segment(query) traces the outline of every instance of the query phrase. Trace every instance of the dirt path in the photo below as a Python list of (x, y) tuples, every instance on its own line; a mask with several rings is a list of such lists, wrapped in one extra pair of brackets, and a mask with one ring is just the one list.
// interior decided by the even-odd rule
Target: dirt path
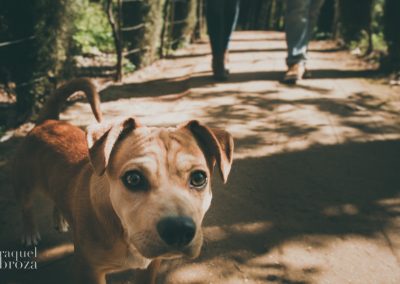
[[(373, 79), (374, 71), (344, 51), (336, 50), (330, 42), (316, 42), (311, 45), (309, 67), (313, 77), (291, 87), (278, 83), (284, 70), (285, 46), (282, 33), (243, 32), (236, 33), (231, 44), (231, 77), (226, 83), (215, 83), (210, 78), (210, 59), (208, 43), (192, 45), (168, 60), (161, 61), (127, 78), (122, 85), (108, 86), (102, 91), (103, 109), (106, 119), (135, 114), (144, 124), (159, 125), (174, 125), (195, 118), (213, 126), (224, 127), (234, 135), (236, 143), (236, 158), (229, 182), (225, 187), (216, 179), (213, 187), (214, 199), (205, 221), (206, 241), (200, 258), (194, 261), (176, 261), (163, 265), (159, 282), (172, 284), (293, 283), (400, 283), (400, 88), (390, 88)], [(60, 235), (51, 229), (51, 208), (46, 200), (37, 198), (43, 241), (40, 247), (44, 260), (38, 271), (17, 275), (0, 273), (0, 283), (70, 283), (71, 253), (70, 235)], [(7, 180), (6, 162), (15, 144), (14, 138), (0, 144), (1, 155), (0, 222), (0, 248), (17, 247), (16, 238), (20, 223)], [(83, 127), (94, 120), (86, 103), (77, 103), (66, 110), (61, 117)], [(130, 283), (131, 272), (111, 277), (110, 283)], [(63, 254), (67, 255), (55, 261), (45, 261)]]

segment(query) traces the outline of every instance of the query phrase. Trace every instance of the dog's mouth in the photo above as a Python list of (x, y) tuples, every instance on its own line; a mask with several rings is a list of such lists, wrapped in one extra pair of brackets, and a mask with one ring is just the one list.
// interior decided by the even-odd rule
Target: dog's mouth
[(157, 246), (153, 246), (139, 247), (138, 250), (144, 257), (152, 259), (155, 258), (171, 259), (183, 257), (194, 258), (196, 258), (199, 254), (201, 247), (201, 245), (192, 245), (182, 248), (176, 248), (163, 245), (155, 245)]
[(202, 245), (202, 237), (200, 233), (197, 237), (192, 240), (192, 242), (184, 246), (169, 245), (159, 239), (153, 238), (149, 236), (148, 238), (143, 238), (140, 242), (134, 238), (130, 240), (131, 246), (134, 246), (137, 251), (143, 256), (150, 259), (156, 258), (171, 259), (183, 257), (191, 258), (195, 258), (199, 255)]
[(194, 258), (199, 255), (203, 240), (203, 237), (200, 225), (196, 224), (192, 218), (187, 216), (168, 216), (162, 218), (153, 226), (149, 229), (132, 233), (127, 236), (128, 243), (134, 246), (140, 254), (147, 258), (165, 258), (167, 259), (183, 257)]

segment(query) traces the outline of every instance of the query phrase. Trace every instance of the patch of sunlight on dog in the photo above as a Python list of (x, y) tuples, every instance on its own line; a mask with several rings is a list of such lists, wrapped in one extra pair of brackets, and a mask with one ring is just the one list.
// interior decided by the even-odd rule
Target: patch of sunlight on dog
[(39, 263), (47, 263), (55, 261), (59, 259), (73, 254), (74, 250), (74, 245), (71, 243), (67, 243), (69, 244), (64, 244), (42, 250), (40, 251), (38, 255), (37, 260)]

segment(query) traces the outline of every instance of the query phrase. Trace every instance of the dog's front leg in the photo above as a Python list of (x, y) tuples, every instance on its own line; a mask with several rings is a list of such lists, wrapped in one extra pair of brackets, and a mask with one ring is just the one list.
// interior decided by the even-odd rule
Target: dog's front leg
[(161, 259), (154, 259), (150, 264), (145, 270), (136, 270), (135, 273), (135, 284), (155, 284), (156, 282), (158, 271), (161, 263)]
[(80, 255), (76, 253), (75, 254), (75, 282), (73, 283), (80, 284), (106, 284), (105, 275), (105, 273), (95, 269)]

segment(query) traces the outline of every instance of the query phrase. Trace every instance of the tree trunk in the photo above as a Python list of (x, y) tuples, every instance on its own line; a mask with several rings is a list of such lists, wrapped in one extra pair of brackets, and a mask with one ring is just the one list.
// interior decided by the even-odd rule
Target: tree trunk
[(106, 8), (108, 20), (110, 24), (112, 31), (114, 42), (117, 57), (116, 70), (115, 80), (119, 82), (120, 81), (122, 80), (122, 53), (121, 30), (121, 23), (120, 25), (121, 17), (121, 0), (117, 1), (118, 8), (116, 9), (118, 10), (117, 15), (117, 23), (114, 17), (113, 9), (113, 5), (112, 4), (113, 0), (107, 0), (107, 4)]
[[(163, 17), (163, 12), (165, 0), (141, 0), (139, 1), (131, 1), (123, 2), (122, 16), (124, 25), (124, 46), (129, 49), (125, 56), (134, 64), (138, 67), (146, 66), (150, 64), (160, 56), (161, 35), (164, 20)], [(127, 29), (125, 26), (133, 28)]]
[(71, 1), (61, 1), (47, 0), (35, 1), (13, 0), (0, 0), (0, 42), (10, 42), (10, 44), (0, 47), (0, 72), (4, 72), (16, 86), (16, 116), (13, 120), (14, 125), (21, 123), (34, 111), (39, 99), (43, 100), (47, 94), (51, 92), (53, 85), (49, 81), (49, 75), (56, 77), (66, 74), (66, 63), (68, 56), (72, 27), (71, 12), (75, 3)]
[(339, 0), (340, 4), (341, 35), (347, 44), (352, 41), (356, 41), (360, 40), (362, 35), (362, 31), (366, 31), (370, 23), (371, 18), (370, 16), (371, 12), (371, 8), (373, 0), (365, 0), (361, 1), (357, 0)]
[(339, 38), (340, 32), (340, 20), (339, 22), (340, 16), (340, 5), (339, 0), (334, 0), (334, 14), (332, 26), (332, 38), (336, 40), (340, 39)]
[(172, 46), (171, 44), (172, 49), (177, 49), (183, 44), (188, 43), (192, 37), (196, 25), (197, 17), (197, 0), (189, 0), (185, 1), (173, 1), (174, 5), (174, 16), (172, 20), (174, 21), (174, 25), (172, 27), (172, 35), (171, 33)]
[(400, 0), (386, 0), (385, 4), (384, 13), (384, 30), (385, 38), (387, 42), (388, 46), (389, 59), (388, 61), (390, 64), (389, 68), (396, 70), (400, 70), (400, 34), (399, 30), (400, 24)]
[(193, 39), (196, 40), (200, 39), (201, 37), (204, 33), (204, 28), (205, 24), (204, 17), (204, 0), (198, 0), (197, 3), (197, 9), (196, 13), (197, 15), (197, 19), (196, 24), (194, 30)]

